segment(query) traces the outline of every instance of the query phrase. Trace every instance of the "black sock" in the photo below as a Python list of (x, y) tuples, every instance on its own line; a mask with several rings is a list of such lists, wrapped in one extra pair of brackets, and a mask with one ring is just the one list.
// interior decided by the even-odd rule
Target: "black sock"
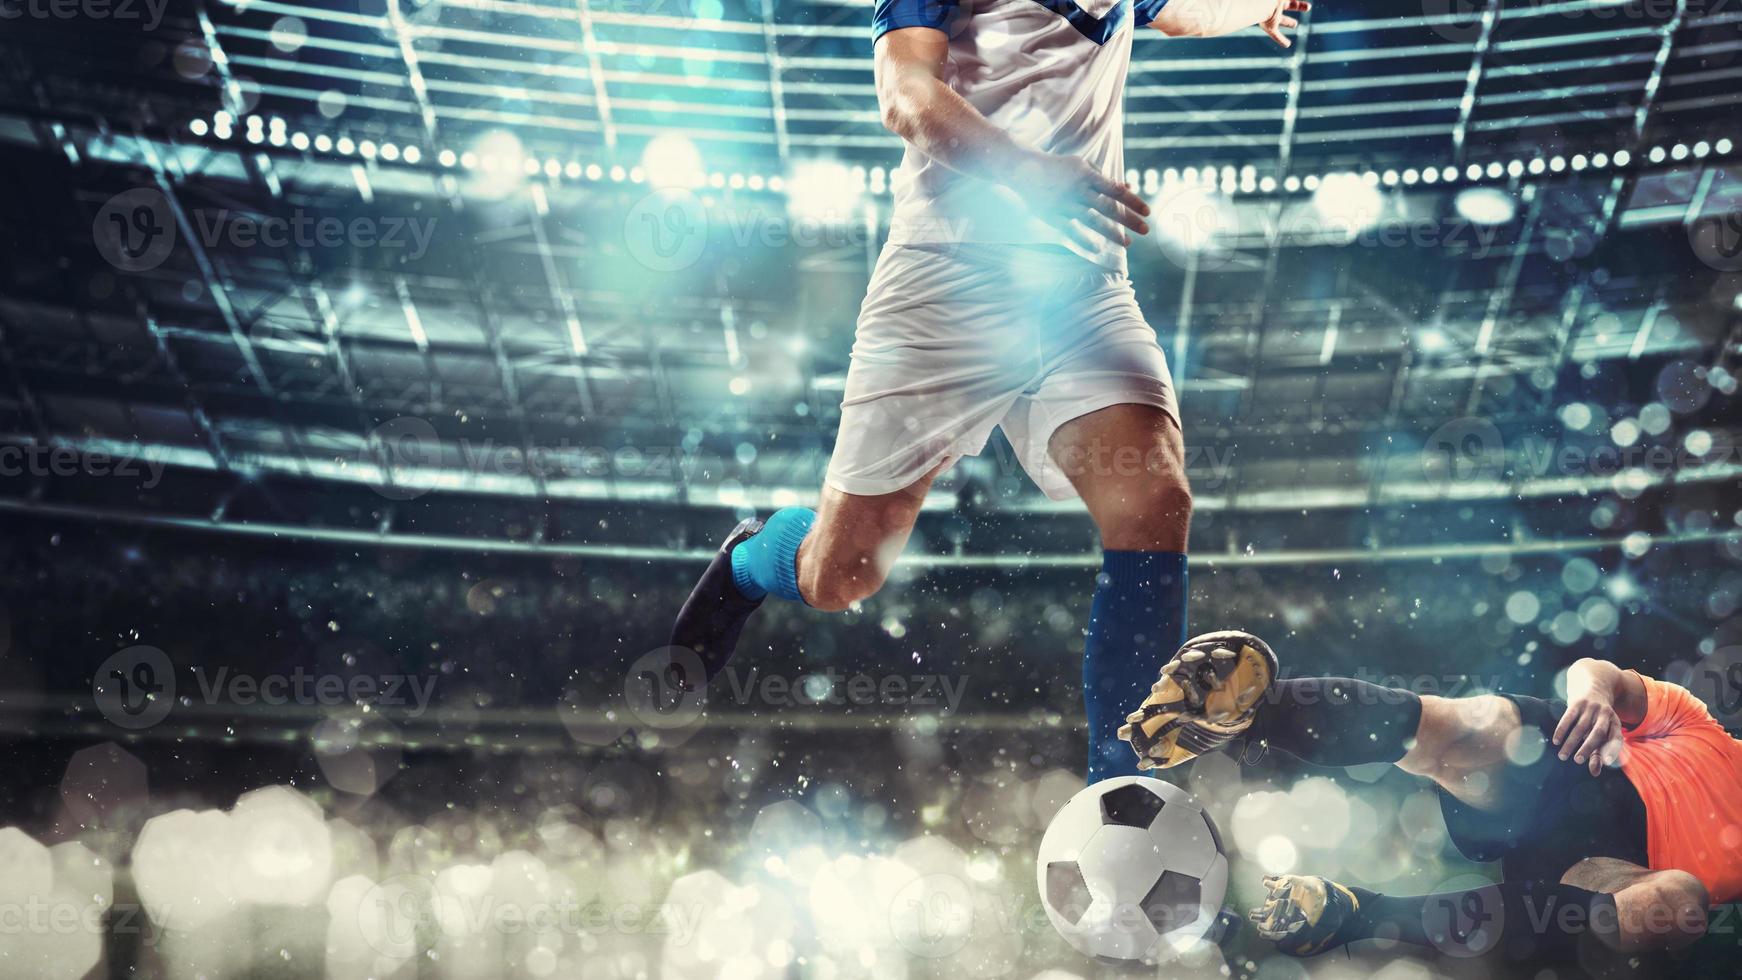
[(1312, 764), (1324, 766), (1350, 766), (1377, 762), (1392, 763), (1404, 757), (1420, 723), (1421, 699), (1413, 693), (1343, 677), (1310, 677), (1277, 680), (1261, 704), (1246, 737), (1248, 744), (1261, 743)]
[(1338, 930), (1339, 939), (1387, 939), (1434, 949), (1455, 956), (1483, 955), (1493, 951), (1509, 962), (1523, 963), (1572, 959), (1580, 943), (1592, 936), (1606, 948), (1611, 948), (1619, 926), (1613, 896), (1555, 882), (1537, 881), (1509, 881), (1462, 891), (1416, 896), (1391, 896), (1351, 887), (1361, 905), (1355, 919)]

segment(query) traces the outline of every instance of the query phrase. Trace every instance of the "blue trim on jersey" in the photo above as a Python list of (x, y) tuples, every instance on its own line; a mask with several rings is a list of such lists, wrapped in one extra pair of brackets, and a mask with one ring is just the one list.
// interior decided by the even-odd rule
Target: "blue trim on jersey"
[(1064, 17), (1077, 32), (1098, 45), (1104, 44), (1113, 37), (1123, 22), (1127, 4), (1122, 2), (1113, 7), (1104, 18), (1098, 19), (1083, 10), (1070, 0), (1034, 0), (1039, 4), (1054, 13)]
[(1140, 28), (1149, 25), (1166, 5), (1169, 0), (1134, 0), (1135, 20), (1135, 26)]
[[(927, 27), (952, 33), (952, 20), (968, 16), (959, 6), (959, 0), (875, 0), (872, 23), (873, 41), (891, 30), (913, 27)], [(1095, 18), (1071, 0), (1033, 0), (1064, 19), (1081, 35), (1099, 45), (1104, 44), (1114, 36), (1123, 23), (1128, 4), (1122, 1), (1112, 8), (1104, 18)], [(1168, 0), (1133, 0), (1137, 27), (1147, 25)]]
[(876, 0), (872, 21), (873, 41), (891, 30), (914, 27), (926, 27), (947, 31), (946, 26), (951, 19), (958, 15), (958, 0)]

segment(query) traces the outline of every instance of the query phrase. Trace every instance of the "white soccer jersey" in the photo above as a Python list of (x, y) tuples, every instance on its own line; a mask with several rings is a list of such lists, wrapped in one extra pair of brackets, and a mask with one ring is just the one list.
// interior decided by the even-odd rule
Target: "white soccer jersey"
[[(873, 39), (895, 28), (928, 27), (944, 31), (950, 39), (944, 81), (992, 122), (1018, 140), (1048, 152), (1080, 156), (1114, 180), (1124, 181), (1122, 96), (1130, 58), (1133, 29), (1151, 21), (1166, 0), (1040, 0), (876, 0)], [(1125, 271), (1125, 250), (1110, 243), (1092, 254), (1027, 213), (1015, 190), (952, 171), (909, 144), (893, 187), (894, 204), (889, 242), (895, 245), (965, 243), (1062, 245), (1108, 269)]]

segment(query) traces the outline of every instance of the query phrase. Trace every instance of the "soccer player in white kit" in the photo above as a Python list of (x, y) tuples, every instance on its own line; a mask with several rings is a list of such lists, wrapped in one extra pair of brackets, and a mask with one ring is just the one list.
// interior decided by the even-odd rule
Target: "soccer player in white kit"
[(905, 543), (930, 485), (956, 458), (980, 453), (994, 426), (1002, 427), (1025, 470), (1052, 499), (1081, 498), (1100, 532), (1104, 552), (1085, 641), (1084, 682), (1090, 781), (1134, 771), (1132, 756), (1116, 739), (1123, 711), (1148, 693), (1156, 666), (1186, 641), (1186, 548), (1191, 508), (1179, 414), (1166, 359), (1126, 277), (1126, 248), (1147, 230), (1148, 207), (1124, 181), (1122, 101), (1134, 30), (1148, 26), (1171, 36), (1214, 36), (1257, 25), (1282, 46), (1306, 0), (1002, 0), (876, 0), (873, 25), (877, 90), (885, 125), (907, 143), (896, 181), (890, 231), (860, 312), (835, 447), (817, 510), (793, 506), (741, 524), (729, 535), (678, 617), (671, 644), (694, 652), (709, 679), (723, 667), (747, 618), (769, 594), (836, 612), (876, 593)]

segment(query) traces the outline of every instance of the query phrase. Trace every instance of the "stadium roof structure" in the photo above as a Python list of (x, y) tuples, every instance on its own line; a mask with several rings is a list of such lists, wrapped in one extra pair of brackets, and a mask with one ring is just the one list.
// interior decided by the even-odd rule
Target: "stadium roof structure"
[[(879, 244), (900, 143), (880, 128), (870, 73), (869, 4), (687, 0), (171, 3), (161, 23), (27, 15), (1, 34), (0, 156), (13, 176), (0, 313), (0, 420), (12, 443), (141, 454), (238, 492), (284, 479), (334, 487), (387, 486), (389, 500), (445, 492), (532, 499), (765, 508), (810, 494), (827, 458), (857, 303)], [(1736, 479), (1729, 406), (1742, 328), (1742, 270), (1725, 223), (1742, 212), (1742, 12), (1680, 0), (1673, 3), (1487, 3), (1392, 16), (1322, 4), (1285, 52), (1257, 36), (1173, 41), (1140, 31), (1127, 92), (1128, 175), (1158, 204), (1157, 233), (1133, 250), (1133, 279), (1173, 361), (1191, 431), (1217, 471), (1199, 487), (1203, 509), (1358, 508), (1432, 501), (1534, 499)], [(1514, 451), (1531, 437), (1627, 451), (1617, 469), (1478, 465), (1449, 482), (1422, 458), (1489, 434)], [(116, 256), (105, 231), (144, 215), (174, 241), (153, 263)], [(965, 472), (994, 489), (987, 506), (1023, 513), (1048, 507), (991, 457)], [(56, 506), (56, 488), (32, 481), (23, 505)], [(1672, 452), (1671, 466), (1647, 466), (1631, 452), (1652, 445)]]

